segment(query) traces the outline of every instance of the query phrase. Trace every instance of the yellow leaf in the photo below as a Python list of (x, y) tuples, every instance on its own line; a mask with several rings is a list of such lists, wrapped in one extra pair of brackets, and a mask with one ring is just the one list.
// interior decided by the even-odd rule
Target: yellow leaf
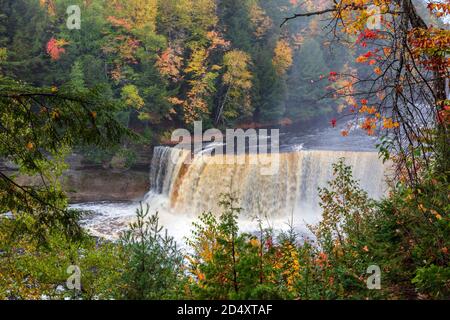
[(32, 142), (28, 142), (26, 146), (27, 149), (29, 150), (33, 150), (34, 148), (34, 144)]

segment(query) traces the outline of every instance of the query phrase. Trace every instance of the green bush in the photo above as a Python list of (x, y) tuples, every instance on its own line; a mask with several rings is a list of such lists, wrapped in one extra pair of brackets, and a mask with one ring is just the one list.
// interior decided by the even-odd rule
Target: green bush
[[(118, 284), (119, 276), (123, 267), (119, 248), (112, 243), (99, 241), (86, 235), (75, 241), (68, 240), (64, 234), (59, 232), (52, 232), (47, 239), (45, 246), (28, 237), (10, 238), (10, 233), (0, 233), (0, 299), (23, 299), (30, 300), (47, 298), (52, 299), (74, 298), (81, 299), (112, 299), (117, 297)], [(72, 291), (67, 289), (66, 282), (70, 275), (67, 272), (68, 266), (77, 265), (81, 271), (81, 291)], [(0, 220), (1, 229), (12, 227), (9, 222), (5, 227), (5, 221)]]
[(130, 225), (130, 230), (124, 233), (121, 238), (121, 246), (126, 254), (125, 269), (122, 278), (124, 285), (122, 297), (126, 299), (137, 300), (152, 299), (173, 299), (179, 297), (182, 289), (183, 267), (183, 256), (177, 246), (173, 238), (167, 235), (167, 230), (163, 232), (163, 227), (159, 225), (159, 219), (158, 214), (149, 216), (149, 206), (144, 210), (141, 203), (141, 207), (137, 211), (137, 221)]

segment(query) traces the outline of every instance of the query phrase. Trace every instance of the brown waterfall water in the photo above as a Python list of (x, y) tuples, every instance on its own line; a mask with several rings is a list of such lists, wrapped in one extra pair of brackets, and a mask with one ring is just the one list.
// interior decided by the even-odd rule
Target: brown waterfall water
[[(154, 151), (150, 174), (151, 189), (142, 202), (148, 204), (151, 212), (158, 212), (162, 222), (172, 235), (180, 239), (188, 234), (192, 222), (200, 213), (208, 211), (218, 214), (222, 211), (218, 204), (221, 194), (230, 193), (237, 197), (243, 210), (241, 220), (242, 229), (250, 231), (255, 227), (254, 217), (267, 217), (273, 227), (284, 228), (289, 222), (301, 229), (308, 223), (320, 221), (321, 213), (319, 205), (318, 188), (325, 186), (332, 177), (332, 164), (344, 157), (347, 164), (352, 166), (354, 177), (359, 180), (362, 188), (367, 191), (370, 197), (377, 199), (382, 197), (386, 191), (385, 175), (387, 167), (380, 161), (377, 152), (302, 150), (278, 154), (279, 168), (271, 175), (262, 175), (262, 165), (256, 160), (257, 154), (235, 155), (235, 164), (213, 164), (201, 157), (195, 157), (191, 163), (187, 163), (186, 158), (190, 156), (190, 152), (168, 147), (157, 147)], [(94, 233), (113, 237), (133, 219), (138, 203), (124, 205), (102, 204), (90, 209), (101, 213), (96, 223), (92, 222), (89, 227)]]

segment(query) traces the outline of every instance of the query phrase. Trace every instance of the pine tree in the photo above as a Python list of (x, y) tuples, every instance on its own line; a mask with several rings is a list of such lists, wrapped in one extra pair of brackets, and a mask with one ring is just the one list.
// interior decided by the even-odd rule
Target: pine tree
[(0, 158), (12, 161), (20, 168), (20, 172), (29, 176), (35, 176), (40, 183), (34, 186), (22, 185), (12, 176), (0, 169), (0, 212), (11, 212), (17, 220), (17, 230), (18, 234), (33, 235), (43, 242), (52, 230), (62, 230), (69, 238), (79, 234), (78, 215), (67, 208), (67, 199), (61, 187), (59, 179), (66, 167), (63, 161), (72, 147), (85, 145), (109, 148), (118, 144), (124, 136), (130, 136), (129, 132), (118, 123), (113, 116), (117, 110), (117, 105), (106, 99), (96, 89), (74, 94), (69, 88), (36, 88), (10, 79), (0, 74), (0, 121), (1, 125), (0, 136)]
[(80, 61), (76, 61), (73, 66), (70, 75), (70, 79), (69, 83), (70, 87), (77, 91), (81, 91), (85, 89), (85, 85), (83, 67), (81, 62)]
[(216, 122), (220, 121), (222, 117), (232, 120), (242, 115), (247, 116), (252, 114), (252, 106), (249, 94), (252, 87), (252, 81), (253, 75), (249, 70), (250, 58), (248, 54), (242, 51), (234, 50), (225, 54), (224, 59), (224, 66), (226, 67), (226, 71), (223, 77), (223, 82), (226, 87), (224, 96), (220, 104), (216, 117)]
[(295, 120), (307, 120), (316, 115), (323, 113), (331, 109), (320, 99), (326, 94), (325, 87), (327, 85), (326, 76), (329, 72), (325, 62), (321, 46), (315, 39), (309, 39), (304, 42), (294, 59), (294, 66), (289, 74), (288, 85), (287, 116)]
[(0, 47), (5, 46), (8, 52), (8, 59), (4, 64), (4, 73), (15, 78), (23, 80), (37, 85), (41, 85), (45, 84), (46, 80), (53, 76), (48, 71), (49, 67), (48, 62), (45, 58), (45, 44), (49, 39), (46, 33), (50, 25), (46, 10), (40, 7), (39, 2), (35, 1), (19, 0), (4, 0), (0, 2), (1, 11), (0, 16), (0, 40), (3, 44), (0, 43)]

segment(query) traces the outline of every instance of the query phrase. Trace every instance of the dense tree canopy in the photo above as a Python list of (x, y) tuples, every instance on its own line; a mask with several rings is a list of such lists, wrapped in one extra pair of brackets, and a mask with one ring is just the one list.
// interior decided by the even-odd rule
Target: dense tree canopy
[[(0, 46), (7, 54), (7, 59), (1, 64), (5, 74), (24, 80), (34, 85), (59, 86), (69, 83), (87, 88), (97, 85), (104, 85), (103, 91), (111, 97), (120, 99), (124, 90), (136, 87), (136, 93), (143, 102), (142, 106), (129, 106), (121, 115), (134, 128), (156, 131), (156, 136), (164, 133), (165, 128), (184, 126), (201, 119), (210, 125), (259, 123), (275, 124), (287, 118), (291, 121), (303, 121), (335, 111), (336, 105), (330, 101), (327, 107), (310, 99), (293, 101), (288, 98), (297, 89), (287, 85), (290, 79), (286, 75), (293, 67), (302, 72), (299, 59), (292, 61), (300, 50), (309, 50), (303, 40), (310, 35), (312, 29), (319, 30), (322, 23), (317, 20), (295, 22), (287, 29), (280, 29), (278, 25), (284, 16), (299, 7), (298, 2), (283, 0), (272, 2), (253, 0), (237, 1), (194, 0), (173, 1), (144, 0), (122, 1), (79, 1), (53, 0), (36, 2), (27, 0), (12, 1), (1, 0), (2, 14), (0, 20)], [(319, 73), (335, 66), (332, 59), (320, 60), (323, 55), (333, 55), (316, 33), (317, 46), (313, 49), (321, 52), (313, 63), (322, 65), (313, 73), (297, 74), (302, 85), (308, 85), (311, 77), (317, 80), (328, 75)], [(230, 85), (230, 57), (240, 51), (245, 65), (239, 66), (245, 77), (244, 83)], [(81, 29), (69, 30), (66, 25), (68, 5), (80, 5), (82, 18)], [(347, 50), (341, 58), (352, 62), (352, 53)], [(34, 34), (32, 41), (28, 40), (28, 34)], [(158, 130), (151, 125), (162, 125)]]

